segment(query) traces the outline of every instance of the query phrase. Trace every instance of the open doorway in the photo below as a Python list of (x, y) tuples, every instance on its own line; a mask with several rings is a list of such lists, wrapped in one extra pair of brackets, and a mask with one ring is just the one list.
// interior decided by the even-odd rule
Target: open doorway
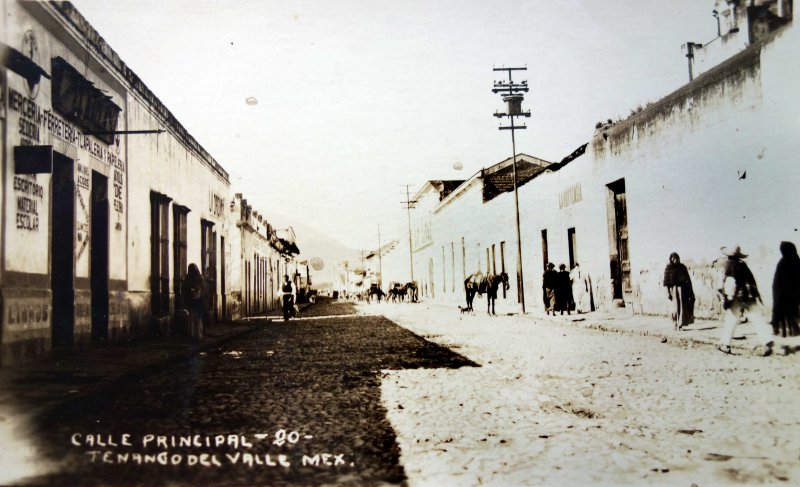
[(51, 252), (52, 330), (52, 348), (58, 350), (70, 349), (73, 344), (75, 321), (74, 263), (75, 247), (75, 198), (74, 161), (54, 151), (52, 183), (51, 213), (52, 221)]
[(618, 300), (624, 307), (624, 294), (631, 292), (630, 275), (630, 264), (628, 248), (628, 236), (627, 209), (625, 180), (621, 179), (608, 185), (608, 219), (610, 242), (610, 273), (613, 284), (613, 299)]
[(108, 177), (92, 170), (91, 209), (90, 272), (92, 328), (92, 341), (101, 342), (108, 340), (109, 282), (109, 213), (108, 190)]
[(573, 269), (576, 263), (578, 263), (577, 247), (577, 242), (575, 229), (574, 227), (567, 230), (568, 247), (569, 261), (569, 270)]

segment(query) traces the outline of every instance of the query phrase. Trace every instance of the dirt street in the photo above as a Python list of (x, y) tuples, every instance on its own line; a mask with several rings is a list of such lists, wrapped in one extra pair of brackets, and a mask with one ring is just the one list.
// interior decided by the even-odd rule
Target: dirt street
[(399, 324), (480, 364), (479, 368), (396, 370), (383, 380), (382, 395), (401, 450), (401, 458), (411, 485), (648, 485), (795, 484), (800, 482), (800, 355), (781, 356), (725, 355), (708, 346), (689, 348), (661, 342), (658, 337), (633, 336), (594, 330), (562, 320), (512, 316), (461, 315), (455, 310), (423, 305), (361, 306), (362, 312), (380, 312)]

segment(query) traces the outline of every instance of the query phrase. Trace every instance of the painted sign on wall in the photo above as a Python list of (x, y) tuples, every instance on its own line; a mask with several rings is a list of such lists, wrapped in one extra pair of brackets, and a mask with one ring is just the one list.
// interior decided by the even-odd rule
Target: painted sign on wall
[(39, 213), (44, 199), (44, 187), (37, 182), (36, 175), (14, 175), (13, 188), (15, 193), (16, 205), (16, 228), (20, 230), (38, 232), (40, 227)]

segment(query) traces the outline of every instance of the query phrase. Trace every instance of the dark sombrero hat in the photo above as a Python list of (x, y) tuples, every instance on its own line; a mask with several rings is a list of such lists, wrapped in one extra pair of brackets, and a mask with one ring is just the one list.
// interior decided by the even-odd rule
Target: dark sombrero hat
[(739, 258), (746, 258), (748, 254), (742, 253), (739, 245), (736, 245), (728, 247), (721, 247), (721, 252), (725, 255), (730, 257)]

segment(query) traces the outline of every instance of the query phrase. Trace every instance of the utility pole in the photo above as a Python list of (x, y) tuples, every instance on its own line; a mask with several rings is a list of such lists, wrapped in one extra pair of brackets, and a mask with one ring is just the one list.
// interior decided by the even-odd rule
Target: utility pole
[(379, 270), (379, 274), (378, 285), (382, 290), (382, 260), (381, 241), (380, 226), (378, 223), (378, 248)]
[(406, 191), (406, 200), (401, 203), (406, 205), (408, 221), (409, 254), (410, 262), (410, 281), (414, 282), (413, 255), (411, 227), (410, 213), (410, 209), (412, 209), (417, 202), (416, 200), (411, 200), (410, 198), (409, 185), (405, 185)]
[(527, 80), (516, 84), (512, 79), (512, 71), (526, 71), (527, 67), (504, 68), (493, 68), (493, 71), (506, 71), (508, 75), (508, 81), (495, 81), (492, 93), (502, 93), (503, 101), (507, 103), (507, 113), (495, 112), (494, 116), (498, 118), (508, 118), (511, 126), (500, 126), (498, 130), (511, 130), (512, 140), (512, 174), (515, 206), (517, 249), (518, 253), (517, 266), (518, 298), (521, 305), (521, 312), (525, 315), (525, 306), (522, 261), (522, 252), (518, 193), (516, 165), (515, 130), (526, 129), (526, 125), (515, 125), (515, 117), (531, 117), (530, 111), (523, 112), (521, 106), (524, 97), (523, 92), (528, 92)]

